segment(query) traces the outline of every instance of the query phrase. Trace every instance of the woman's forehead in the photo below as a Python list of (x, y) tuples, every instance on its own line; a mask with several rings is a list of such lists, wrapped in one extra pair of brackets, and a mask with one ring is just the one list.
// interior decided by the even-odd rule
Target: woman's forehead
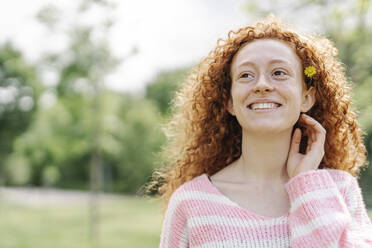
[(243, 65), (256, 64), (264, 64), (280, 63), (295, 67), (301, 67), (301, 60), (297, 55), (294, 49), (286, 42), (280, 40), (272, 39), (258, 39), (243, 45), (238, 51), (235, 55), (232, 62), (232, 70), (239, 67)]

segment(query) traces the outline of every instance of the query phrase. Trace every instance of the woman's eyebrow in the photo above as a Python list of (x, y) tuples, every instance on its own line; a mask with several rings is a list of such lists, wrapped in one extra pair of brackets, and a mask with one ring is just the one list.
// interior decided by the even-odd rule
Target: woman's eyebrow
[(245, 66), (251, 66), (255, 67), (257, 65), (253, 62), (249, 61), (245, 61), (243, 62), (236, 67), (239, 68)]
[(286, 60), (280, 59), (274, 59), (270, 61), (269, 64), (280, 63), (289, 64), (287, 65), (292, 65), (292, 63)]
[[(232, 69), (231, 72), (232, 74), (230, 75), (235, 75), (239, 70), (241, 68), (245, 66), (251, 66), (257, 69), (257, 65), (253, 61), (247, 60), (245, 60), (245, 61), (239, 64), (236, 68), (237, 69)], [(277, 58), (276, 58), (269, 61), (269, 65), (276, 64), (283, 64), (287, 66), (287, 68), (291, 68), (291, 67), (293, 64), (289, 61), (285, 59)], [(290, 69), (291, 72), (294, 72), (292, 71), (294, 70)]]

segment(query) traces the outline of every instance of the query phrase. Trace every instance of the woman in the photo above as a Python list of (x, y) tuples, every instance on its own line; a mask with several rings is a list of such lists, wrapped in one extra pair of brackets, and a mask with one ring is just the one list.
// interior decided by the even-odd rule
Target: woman
[(362, 134), (351, 106), (351, 88), (345, 77), (343, 65), (334, 58), (338, 51), (329, 40), (300, 33), (289, 28), (273, 17), (230, 33), (226, 40), (219, 40), (216, 48), (199, 64), (177, 94), (173, 108), (174, 115), (167, 129), (169, 141), (163, 152), (168, 166), (154, 173), (155, 179), (150, 189), (162, 182), (159, 192), (165, 202), (165, 216), (162, 229), (160, 247), (372, 247), (372, 225), (367, 213), (357, 180), (361, 167), (366, 164), (365, 147), (362, 142)]

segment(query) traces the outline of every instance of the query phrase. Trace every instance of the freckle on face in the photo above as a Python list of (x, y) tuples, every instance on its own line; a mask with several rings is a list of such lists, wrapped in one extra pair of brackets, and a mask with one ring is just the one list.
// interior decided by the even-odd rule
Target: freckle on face
[[(298, 117), (297, 112), (300, 111), (302, 83), (302, 64), (294, 49), (285, 42), (271, 39), (260, 39), (246, 44), (242, 46), (233, 58), (231, 65), (231, 99), (233, 103), (234, 113), (240, 124), (257, 128), (261, 126), (263, 128), (289, 128), (292, 123), (297, 121)], [(252, 99), (264, 98), (264, 96), (283, 104), (280, 110), (262, 113), (255, 112), (247, 108), (247, 104), (251, 103)], [(279, 80), (273, 72), (278, 68), (285, 69), (287, 73), (285, 80)], [(239, 77), (247, 72), (252, 74)], [(261, 85), (266, 85), (266, 91), (262, 90), (264, 86)]]

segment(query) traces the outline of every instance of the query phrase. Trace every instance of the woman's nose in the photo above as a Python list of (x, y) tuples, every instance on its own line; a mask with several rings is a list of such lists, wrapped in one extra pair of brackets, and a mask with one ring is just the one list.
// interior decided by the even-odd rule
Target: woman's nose
[(257, 93), (262, 92), (260, 93), (269, 92), (273, 90), (273, 89), (272, 85), (269, 83), (268, 82), (264, 77), (261, 77), (254, 87), (254, 92)]

